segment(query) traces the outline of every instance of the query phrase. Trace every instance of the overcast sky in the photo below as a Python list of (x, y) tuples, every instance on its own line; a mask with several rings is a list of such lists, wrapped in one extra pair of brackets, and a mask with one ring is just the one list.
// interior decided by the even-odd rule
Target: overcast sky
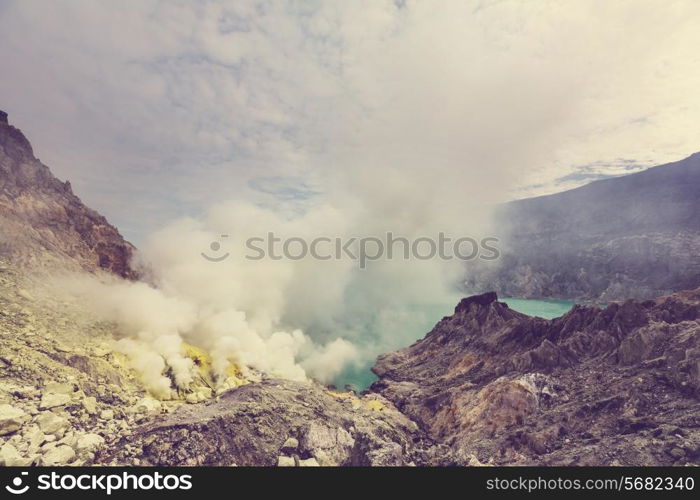
[(681, 158), (700, 150), (700, 1), (466, 1), (358, 0), (271, 2), (205, 2), (0, 0), (0, 106), (31, 140), (37, 155), (60, 179), (69, 179), (83, 200), (106, 215), (134, 242), (175, 216), (200, 214), (210, 203), (233, 198), (306, 200), (323, 195), (328, 178), (338, 178), (335, 172), (371, 167), (380, 187), (386, 166), (417, 182), (472, 182), (505, 188), (484, 191), (505, 198), (559, 190), (603, 175), (618, 174)]

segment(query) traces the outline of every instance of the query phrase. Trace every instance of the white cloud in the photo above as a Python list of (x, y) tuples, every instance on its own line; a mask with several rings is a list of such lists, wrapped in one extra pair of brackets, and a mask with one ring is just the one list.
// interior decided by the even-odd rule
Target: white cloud
[[(384, 172), (389, 178), (404, 177), (434, 195), (455, 196), (479, 181), (478, 197), (506, 197), (523, 185), (545, 184), (568, 173), (573, 166), (625, 157), (647, 164), (677, 159), (698, 149), (694, 132), (700, 113), (697, 15), (700, 9), (695, 1), (539, 2), (443, 2), (409, 1), (399, 8), (394, 1), (314, 2), (99, 2), (74, 0), (50, 2), (5, 2), (0, 13), (0, 93), (13, 121), (26, 130), (40, 155), (62, 178), (70, 178), (80, 194), (137, 239), (174, 215), (200, 210), (212, 200), (240, 196), (247, 179), (258, 176), (290, 176), (310, 179), (337, 178), (334, 170)], [(350, 185), (365, 190), (368, 186), (360, 174)]]

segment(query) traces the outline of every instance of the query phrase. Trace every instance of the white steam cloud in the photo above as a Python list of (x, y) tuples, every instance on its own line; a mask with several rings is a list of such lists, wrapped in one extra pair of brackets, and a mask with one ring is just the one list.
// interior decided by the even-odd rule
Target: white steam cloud
[[(540, 161), (548, 134), (571, 109), (569, 87), (550, 77), (557, 61), (549, 61), (550, 69), (522, 67), (519, 52), (490, 62), (460, 41), (465, 32), (455, 29), (448, 34), (466, 61), (470, 57), (481, 64), (483, 71), (426, 53), (441, 25), (449, 22), (449, 12), (430, 21), (424, 29), (411, 29), (415, 13), (402, 22), (403, 11), (390, 4), (385, 6), (397, 19), (371, 26), (371, 36), (384, 40), (381, 52), (360, 44), (353, 52), (364, 61), (360, 70), (350, 71), (339, 82), (324, 62), (318, 69), (336, 86), (329, 103), (313, 119), (299, 118), (295, 151), (279, 155), (265, 171), (236, 178), (234, 168), (227, 174), (232, 184), (253, 187), (239, 192), (234, 201), (215, 202), (202, 217), (178, 219), (146, 239), (139, 256), (148, 272), (150, 285), (115, 283), (88, 293), (87, 300), (121, 326), (128, 340), (119, 345), (131, 356), (152, 391), (167, 392), (164, 370), (169, 366), (178, 384), (186, 384), (192, 368), (179, 350), (180, 339), (211, 352), (216, 369), (222, 372), (230, 361), (275, 375), (299, 380), (309, 377), (331, 383), (347, 368), (366, 365), (379, 353), (408, 344), (431, 328), (437, 314), (424, 312), (424, 304), (455, 304), (455, 285), (463, 276), (461, 261), (400, 259), (371, 261), (364, 271), (353, 260), (246, 260), (245, 240), (271, 232), (282, 239), (294, 237), (309, 241), (317, 237), (381, 237), (388, 232), (411, 240), (444, 232), (453, 238), (487, 236), (489, 206), (502, 199), (521, 165)], [(232, 253), (224, 262), (209, 262), (201, 256), (215, 239), (221, 241), (220, 253)], [(431, 71), (416, 71), (415, 54), (430, 62)], [(518, 69), (518, 91), (513, 93), (508, 68)], [(314, 100), (316, 89), (308, 87), (304, 99)], [(198, 184), (196, 168), (187, 179)], [(161, 364), (151, 360), (154, 354), (162, 359)], [(398, 29), (404, 36), (388, 36)]]
[[(72, 286), (104, 317), (118, 323), (124, 336), (117, 346), (128, 354), (152, 391), (162, 394), (191, 380), (192, 366), (179, 347), (183, 340), (211, 352), (216, 371), (224, 372), (229, 361), (283, 377), (333, 381), (347, 367), (364, 365), (378, 353), (407, 344), (428, 330), (437, 315), (417, 305), (454, 303), (454, 286), (464, 272), (458, 261), (378, 260), (362, 271), (350, 260), (245, 260), (245, 239), (271, 232), (282, 238), (381, 236), (389, 232), (411, 239), (444, 232), (453, 237), (488, 235), (488, 207), (529, 184), (547, 182), (569, 172), (573, 165), (618, 158), (671, 159), (693, 151), (699, 109), (697, 47), (697, 2), (607, 2), (491, 2), (364, 1), (360, 2), (248, 2), (188, 4), (133, 2), (120, 8), (67, 1), (47, 15), (45, 2), (9, 2), (0, 18), (0, 56), (7, 70), (0, 89), (16, 107), (8, 111), (28, 121), (59, 176), (78, 181), (74, 187), (131, 237), (149, 233), (177, 214), (197, 214), (207, 206), (206, 215), (176, 220), (138, 244), (149, 284), (82, 280)], [(200, 257), (216, 239), (231, 257), (217, 264)], [(49, 77), (34, 78), (37, 66)], [(31, 28), (35, 40), (21, 36)]]
[[(356, 200), (341, 207), (323, 203), (301, 209), (297, 204), (270, 209), (248, 202), (229, 202), (214, 206), (202, 220), (180, 219), (151, 236), (139, 254), (140, 265), (147, 273), (149, 283), (80, 276), (66, 285), (88, 303), (101, 318), (118, 323), (123, 337), (115, 347), (129, 357), (150, 392), (166, 398), (174, 388), (186, 388), (193, 379), (194, 364), (182, 351), (183, 341), (206, 350), (212, 357), (214, 372), (223, 378), (230, 363), (292, 380), (316, 379), (325, 383), (333, 382), (344, 369), (365, 365), (379, 353), (408, 343), (431, 326), (421, 312), (410, 311), (417, 304), (454, 301), (452, 285), (460, 276), (459, 261), (404, 259), (400, 250), (394, 260), (369, 261), (366, 269), (360, 269), (357, 261), (349, 258), (317, 260), (310, 256), (300, 260), (264, 258), (257, 260), (246, 258), (257, 254), (246, 247), (247, 239), (272, 233), (283, 240), (293, 237), (309, 241), (317, 237), (349, 239), (354, 236), (378, 236), (389, 230), (410, 240), (435, 234), (428, 225), (435, 218), (425, 217), (426, 225), (402, 223), (401, 218), (386, 211), (384, 218), (372, 216), (369, 200)], [(220, 263), (205, 259), (202, 253), (214, 258), (231, 254)], [(217, 251), (210, 248), (213, 241), (221, 242)]]

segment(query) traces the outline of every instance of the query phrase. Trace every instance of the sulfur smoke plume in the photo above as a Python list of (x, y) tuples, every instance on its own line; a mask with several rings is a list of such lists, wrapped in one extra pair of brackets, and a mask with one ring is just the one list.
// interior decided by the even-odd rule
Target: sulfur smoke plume
[[(428, 325), (423, 313), (410, 310), (418, 303), (452, 302), (452, 286), (459, 277), (459, 268), (456, 262), (379, 259), (368, 263), (367, 269), (360, 269), (356, 260), (272, 259), (249, 260), (245, 240), (271, 232), (283, 239), (294, 237), (309, 241), (318, 236), (347, 238), (358, 235), (380, 235), (379, 229), (389, 229), (408, 238), (431, 235), (427, 228), (413, 227), (403, 232), (387, 222), (370, 224), (363, 214), (347, 212), (328, 204), (315, 206), (300, 214), (296, 209), (271, 210), (252, 203), (236, 202), (217, 205), (201, 221), (189, 218), (176, 221), (150, 237), (139, 253), (139, 264), (147, 277), (145, 282), (129, 282), (114, 278), (74, 277), (67, 285), (102, 318), (117, 323), (122, 337), (115, 347), (129, 357), (150, 392), (166, 398), (172, 389), (189, 387), (196, 369), (182, 349), (183, 342), (199, 347), (211, 354), (214, 372), (223, 380), (231, 363), (243, 368), (253, 368), (271, 375), (297, 380), (312, 378), (329, 384), (345, 369), (364, 365), (379, 353), (410, 342)], [(215, 257), (231, 254), (221, 262), (210, 262), (201, 253)], [(214, 240), (221, 243), (216, 253), (209, 247)]]
[[(590, 54), (589, 36), (569, 37), (578, 25), (566, 17), (531, 15), (524, 23), (503, 4), (477, 10), (460, 1), (443, 5), (371, 2), (377, 14), (322, 9), (310, 17), (311, 26), (285, 12), (264, 21), (289, 28), (283, 34), (304, 38), (282, 54), (279, 42), (262, 57), (254, 56), (232, 79), (216, 65), (215, 77), (186, 67), (171, 86), (179, 105), (166, 101), (151, 117), (168, 133), (154, 136), (152, 144), (164, 144), (159, 159), (184, 154), (170, 169), (187, 177), (165, 175), (152, 185), (155, 198), (165, 189), (193, 188), (196, 207), (208, 206), (204, 214), (175, 220), (140, 243), (139, 265), (144, 271), (144, 283), (88, 278), (75, 279), (71, 288), (102, 317), (118, 324), (122, 335), (117, 347), (128, 355), (150, 389), (161, 396), (190, 383), (194, 367), (182, 349), (183, 341), (211, 353), (214, 370), (223, 377), (230, 363), (297, 380), (335, 381), (348, 368), (366, 366), (379, 353), (406, 345), (425, 333), (439, 317), (424, 306), (438, 304), (440, 313), (448, 313), (464, 271), (460, 261), (378, 259), (361, 271), (352, 259), (246, 260), (246, 239), (272, 233), (281, 238), (380, 237), (389, 232), (410, 239), (446, 233), (453, 238), (499, 236), (499, 228), (489, 227), (489, 207), (505, 199), (518, 180), (552, 161), (552, 147), (575, 135), (581, 116), (600, 116), (586, 111), (589, 97), (600, 92), (596, 75), (618, 64), (618, 52), (601, 51), (593, 69), (579, 64), (575, 54)], [(619, 31), (603, 25), (590, 39), (618, 41)], [(214, 240), (222, 246), (213, 256), (231, 254), (220, 263), (202, 258)], [(246, 44), (252, 52), (280, 29), (252, 33), (261, 40)], [(215, 135), (196, 128), (210, 122), (222, 125)], [(335, 44), (327, 39), (332, 32), (341, 37)], [(210, 161), (219, 167), (209, 170), (201, 165)], [(215, 199), (200, 200), (203, 190)]]

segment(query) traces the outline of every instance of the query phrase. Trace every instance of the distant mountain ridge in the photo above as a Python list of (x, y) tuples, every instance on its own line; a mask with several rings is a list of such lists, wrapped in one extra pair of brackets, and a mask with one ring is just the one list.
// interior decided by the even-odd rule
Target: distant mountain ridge
[(596, 181), (575, 189), (551, 195), (515, 201), (505, 205), (496, 213), (496, 226), (502, 237), (502, 259), (489, 268), (470, 269), (465, 284), (471, 290), (495, 289), (504, 296), (600, 300), (616, 300), (630, 298), (649, 298), (674, 291), (694, 288), (700, 285), (700, 152), (681, 160), (629, 175)]
[(7, 114), (0, 110), (0, 254), (21, 266), (34, 269), (47, 268), (58, 265), (85, 269), (89, 271), (104, 270), (128, 278), (134, 275), (129, 264), (134, 249), (103, 216), (88, 207), (73, 193), (69, 182), (61, 182), (34, 155), (31, 144), (19, 129), (9, 124)]

